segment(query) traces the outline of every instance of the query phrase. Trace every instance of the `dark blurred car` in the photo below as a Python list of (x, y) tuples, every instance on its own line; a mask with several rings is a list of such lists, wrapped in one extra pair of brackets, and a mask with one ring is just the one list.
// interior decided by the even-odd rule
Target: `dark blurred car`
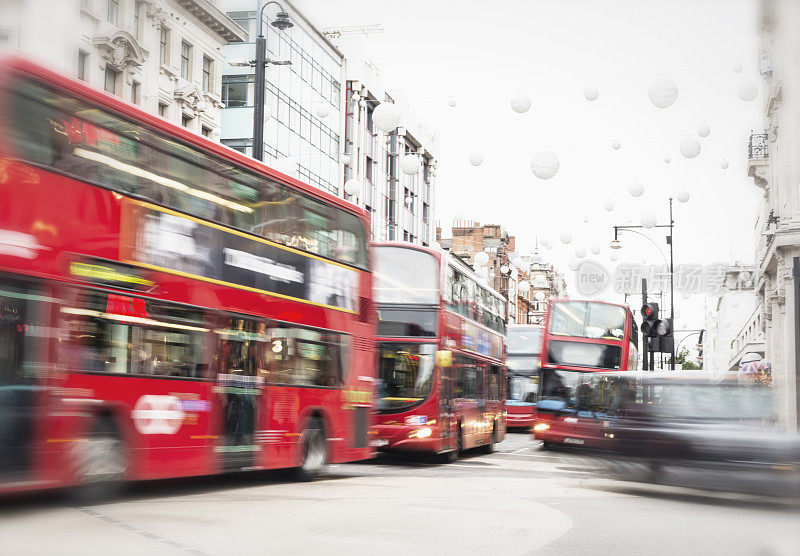
[(627, 404), (614, 424), (612, 449), (620, 458), (608, 467), (616, 478), (719, 490), (746, 492), (771, 495), (800, 493), (800, 437), (779, 431), (773, 419), (772, 390), (765, 388), (743, 386), (727, 381), (715, 382), (702, 374), (689, 378), (679, 373), (640, 375), (637, 381), (638, 401)]

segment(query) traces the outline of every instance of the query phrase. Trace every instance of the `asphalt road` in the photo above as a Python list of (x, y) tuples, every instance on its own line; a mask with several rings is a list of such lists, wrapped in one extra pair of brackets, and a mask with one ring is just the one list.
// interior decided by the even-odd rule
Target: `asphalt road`
[(765, 498), (707, 493), (685, 489), (616, 482), (595, 473), (603, 463), (590, 454), (572, 451), (545, 452), (526, 434), (514, 433), (491, 455), (470, 454), (450, 465), (384, 456), (370, 462), (331, 466), (325, 478), (311, 483), (294, 483), (282, 472), (252, 473), (229, 476), (138, 484), (114, 503), (88, 507), (72, 507), (51, 495), (0, 504), (0, 555), (141, 555), (358, 554), (633, 554), (707, 554), (779, 556), (800, 554), (800, 512), (797, 507)]

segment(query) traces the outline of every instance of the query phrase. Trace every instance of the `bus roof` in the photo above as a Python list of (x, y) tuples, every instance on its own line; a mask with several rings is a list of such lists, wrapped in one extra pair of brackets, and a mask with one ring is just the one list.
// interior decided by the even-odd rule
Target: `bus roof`
[(16, 75), (33, 77), (46, 86), (62, 90), (113, 111), (122, 116), (168, 134), (180, 140), (194, 145), (246, 168), (288, 185), (300, 191), (321, 199), (328, 203), (356, 214), (368, 221), (370, 217), (369, 213), (354, 204), (278, 171), (229, 147), (210, 140), (144, 111), (104, 91), (98, 91), (79, 81), (70, 78), (32, 62), (18, 55), (0, 55), (0, 83), (4, 83)]

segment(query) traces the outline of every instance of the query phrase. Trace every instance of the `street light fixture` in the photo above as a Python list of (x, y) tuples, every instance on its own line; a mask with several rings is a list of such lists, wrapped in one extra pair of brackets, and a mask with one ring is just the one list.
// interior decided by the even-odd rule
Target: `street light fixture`
[(247, 64), (255, 69), (254, 127), (253, 132), (253, 157), (258, 160), (263, 160), (264, 143), (263, 139), (265, 104), (265, 88), (266, 68), (267, 64), (278, 65), (291, 65), (290, 60), (271, 60), (266, 58), (267, 46), (266, 39), (263, 33), (263, 22), (265, 9), (272, 4), (276, 5), (279, 11), (271, 25), (280, 31), (284, 31), (294, 26), (288, 14), (279, 2), (272, 0), (263, 5), (259, 10), (257, 24), (256, 55), (255, 59)]
[[(669, 228), (669, 233), (665, 239), (670, 248), (670, 255), (668, 263), (670, 276), (670, 319), (674, 321), (674, 271), (673, 244), (674, 230), (673, 207), (673, 200), (671, 196), (669, 199), (669, 224), (659, 225), (654, 225), (651, 227), (664, 228)], [(620, 249), (622, 246), (618, 238), (618, 234), (623, 230), (640, 235), (644, 237), (654, 244), (662, 255), (666, 263), (666, 257), (660, 247), (648, 236), (635, 230), (635, 228), (643, 228), (646, 226), (625, 225), (627, 226), (613, 226), (614, 230), (614, 238), (609, 247), (612, 249)], [(674, 370), (675, 354), (674, 345), (671, 354), (670, 368)]]

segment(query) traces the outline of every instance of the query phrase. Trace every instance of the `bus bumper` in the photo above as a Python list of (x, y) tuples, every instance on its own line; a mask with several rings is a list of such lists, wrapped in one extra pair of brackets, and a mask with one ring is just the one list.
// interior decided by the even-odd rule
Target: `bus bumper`
[(444, 449), (444, 442), (437, 427), (433, 426), (404, 426), (378, 425), (377, 434), (372, 443), (374, 447), (381, 451), (395, 451), (437, 453)]

